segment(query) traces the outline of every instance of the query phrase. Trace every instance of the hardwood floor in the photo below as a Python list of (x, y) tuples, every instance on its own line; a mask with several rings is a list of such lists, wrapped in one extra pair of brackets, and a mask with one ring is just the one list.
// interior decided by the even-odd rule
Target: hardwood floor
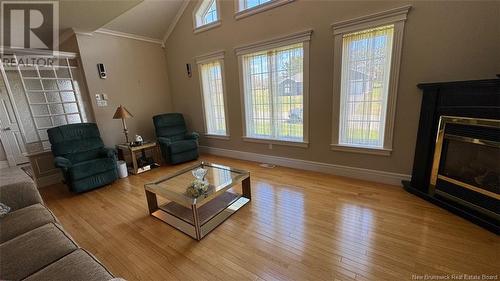
[(198, 242), (149, 215), (143, 185), (165, 174), (179, 169), (185, 165), (158, 168), (149, 172), (119, 180), (109, 186), (79, 195), (70, 194), (62, 184), (44, 188), (40, 191), (47, 204), (78, 243), (99, 258), (115, 275), (131, 280), (412, 280), (412, 275), (481, 274), (500, 274), (500, 237), (406, 192), (399, 187), (280, 167), (272, 169), (259, 167), (257, 163), (205, 155), (202, 159), (251, 171), (252, 201), (232, 216), (202, 240)]

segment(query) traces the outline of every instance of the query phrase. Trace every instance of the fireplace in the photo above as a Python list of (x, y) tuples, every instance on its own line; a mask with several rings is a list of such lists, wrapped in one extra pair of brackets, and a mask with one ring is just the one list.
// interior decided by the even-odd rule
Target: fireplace
[(474, 222), (500, 235), (500, 79), (418, 84), (423, 91), (423, 95), (415, 154), (411, 181), (403, 181), (404, 188), (408, 191)]
[(470, 208), (500, 221), (500, 120), (461, 117), (453, 116), (440, 116), (430, 181), (430, 194), (443, 197)]

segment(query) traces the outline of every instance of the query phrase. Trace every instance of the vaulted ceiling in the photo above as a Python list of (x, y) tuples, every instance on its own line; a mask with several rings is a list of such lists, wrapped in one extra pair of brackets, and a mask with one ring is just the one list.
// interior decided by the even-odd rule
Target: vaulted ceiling
[(141, 0), (115, 0), (101, 1), (81, 0), (77, 1), (61, 0), (59, 2), (59, 18), (60, 32), (62, 33), (67, 31), (68, 29), (73, 28), (76, 30), (84, 32), (92, 32), (101, 27), (130, 9), (141, 3)]
[(105, 25), (104, 28), (116, 31), (134, 34), (135, 35), (144, 36), (162, 40), (168, 28), (173, 21), (178, 11), (181, 7), (183, 3), (183, 0), (146, 0), (122, 14)]
[(60, 18), (60, 33), (62, 34), (66, 32), (70, 29), (81, 32), (91, 32), (101, 29), (156, 39), (160, 41), (163, 40), (166, 33), (175, 23), (175, 18), (179, 11), (184, 8), (188, 1), (184, 0), (108, 0), (104, 1), (88, 0), (59, 0)]

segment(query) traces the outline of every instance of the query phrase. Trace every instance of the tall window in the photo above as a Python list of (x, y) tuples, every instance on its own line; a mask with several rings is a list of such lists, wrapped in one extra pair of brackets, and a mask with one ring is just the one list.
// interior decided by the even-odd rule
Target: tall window
[(343, 35), (342, 62), (341, 85), (340, 130), (339, 143), (342, 144), (372, 147), (383, 147), (384, 133), (390, 71), (394, 25), (380, 27), (347, 34)]
[(212, 26), (219, 22), (220, 17), (219, 14), (218, 4), (217, 0), (202, 0), (198, 6), (195, 10), (194, 19), (195, 29), (205, 28), (208, 26)]
[[(281, 38), (275, 41), (286, 42), (284, 46), (273, 47), (277, 45), (274, 41), (262, 43), (262, 46), (254, 46), (250, 49), (243, 48), (240, 53), (242, 91), (244, 103), (244, 113), (246, 140), (266, 140), (284, 142), (307, 143), (307, 93), (308, 89), (307, 82), (308, 41), (310, 37), (311, 31), (298, 34), (295, 39), (288, 40)], [(266, 46), (274, 46), (267, 50)]]
[(225, 105), (223, 73), (223, 62), (222, 58), (218, 58), (214, 59), (209, 59), (198, 62), (200, 73), (200, 80), (203, 99), (204, 115), (206, 131), (207, 135), (223, 136), (227, 136), (226, 114)]
[(404, 25), (410, 6), (401, 7), (356, 19), (333, 24), (333, 30), (335, 38), (334, 63), (334, 82), (332, 136), (331, 149), (352, 152), (358, 152), (382, 155), (390, 155), (392, 148), (392, 140), (396, 106), (397, 88), (403, 38)]

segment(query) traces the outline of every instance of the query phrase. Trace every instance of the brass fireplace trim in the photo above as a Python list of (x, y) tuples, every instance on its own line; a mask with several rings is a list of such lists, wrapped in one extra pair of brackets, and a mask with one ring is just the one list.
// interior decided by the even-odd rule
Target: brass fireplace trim
[(438, 175), (438, 178), (456, 185), (469, 189), (487, 196), (500, 200), (500, 195), (490, 191), (483, 189), (477, 187), (467, 183), (447, 177), (442, 175)]
[(444, 138), (458, 141), (471, 143), (476, 144), (493, 147), (496, 148), (500, 148), (500, 142), (493, 141), (480, 139), (467, 137), (455, 135), (453, 134), (446, 134), (445, 133)]
[(476, 118), (449, 116), (441, 116), (439, 122), (433, 161), (430, 182), (430, 191), (432, 195), (436, 193), (436, 186), (438, 178), (460, 186), (483, 194), (499, 200), (499, 195), (486, 190), (483, 190), (466, 183), (456, 180), (450, 178), (439, 174), (439, 168), (441, 157), (443, 142), (445, 138), (482, 145), (490, 146), (500, 148), (500, 143), (498, 142), (479, 139), (447, 134), (445, 132), (446, 124), (450, 123), (477, 126), (496, 128), (500, 128), (500, 120)]
[(436, 189), (436, 193), (444, 197), (449, 199), (460, 203), (461, 204), (477, 210), (497, 220), (498, 221), (500, 221), (500, 215), (492, 211), (471, 203), (467, 201), (447, 193)]

